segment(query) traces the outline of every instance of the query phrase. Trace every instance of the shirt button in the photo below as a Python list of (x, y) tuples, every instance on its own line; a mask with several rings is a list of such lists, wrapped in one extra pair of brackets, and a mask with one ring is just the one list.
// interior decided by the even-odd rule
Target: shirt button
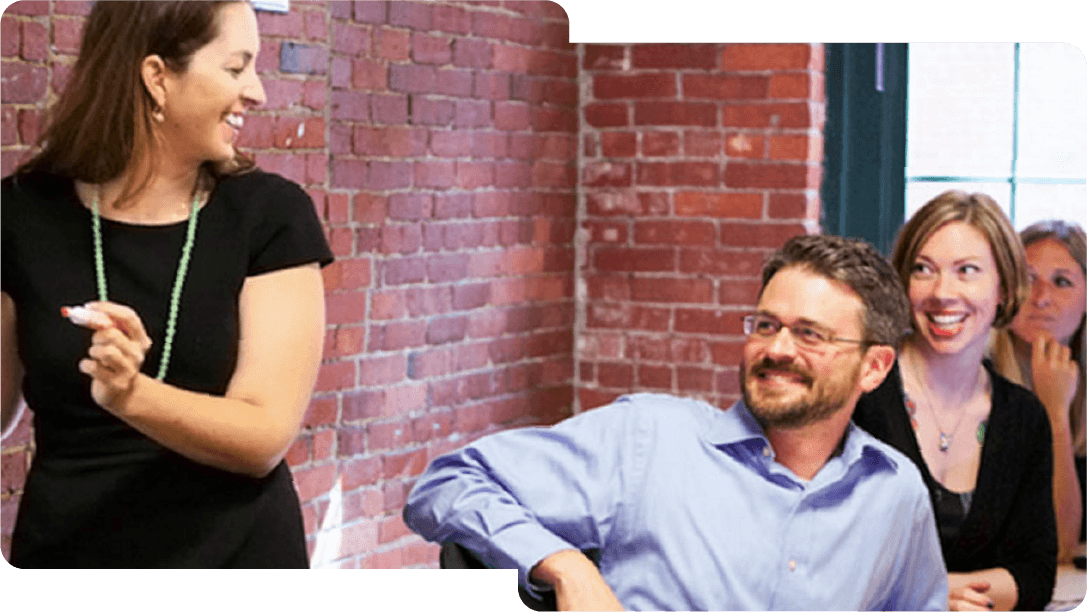
[(796, 561), (791, 559), (788, 564), (788, 566), (790, 571), (794, 571), (796, 569), (797, 565)]

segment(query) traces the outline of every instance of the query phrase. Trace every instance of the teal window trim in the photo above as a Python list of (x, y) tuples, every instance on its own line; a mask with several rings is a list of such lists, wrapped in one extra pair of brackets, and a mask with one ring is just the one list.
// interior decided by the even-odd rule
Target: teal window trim
[(907, 69), (907, 43), (841, 44), (826, 44), (825, 74), (827, 111), (825, 126), (824, 174), (821, 189), (821, 225), (825, 233), (866, 239), (884, 253), (889, 254), (899, 228), (904, 221), (905, 199)]

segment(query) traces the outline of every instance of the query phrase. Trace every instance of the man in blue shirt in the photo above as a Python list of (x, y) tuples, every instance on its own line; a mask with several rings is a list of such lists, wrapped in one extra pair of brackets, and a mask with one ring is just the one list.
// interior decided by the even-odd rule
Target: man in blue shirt
[[(547, 428), (529, 428), (498, 433), (435, 460), (412, 490), (403, 514), (407, 525), (431, 541), (453, 541), (473, 551), (490, 567), (518, 569), (520, 582), (531, 591), (554, 589), (559, 610), (855, 609), (906, 610), (946, 609), (947, 580), (930, 503), (921, 477), (910, 460), (849, 422), (857, 397), (881, 384), (896, 358), (896, 347), (908, 323), (909, 306), (902, 285), (888, 263), (867, 243), (828, 236), (802, 236), (789, 240), (766, 264), (756, 312), (744, 319), (745, 342), (740, 370), (743, 399), (725, 412), (700, 401), (653, 394), (630, 395)], [(599, 568), (579, 551), (600, 550)]]

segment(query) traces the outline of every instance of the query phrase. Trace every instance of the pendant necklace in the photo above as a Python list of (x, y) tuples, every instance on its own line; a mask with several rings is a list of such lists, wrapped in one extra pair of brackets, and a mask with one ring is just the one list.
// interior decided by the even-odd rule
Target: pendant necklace
[[(182, 289), (195, 240), (200, 194), (199, 190), (193, 200), (189, 212), (187, 232), (170, 298), (168, 316), (161, 360), (156, 380), (164, 380), (167, 370), (176, 328), (176, 322)], [(108, 301), (102, 242), (102, 236), (99, 206), (101, 186), (96, 189), (92, 207), (92, 228), (97, 291), (99, 301)]]
[[(932, 404), (927, 394), (924, 392), (925, 388), (920, 379), (920, 375), (916, 367), (912, 366), (911, 371), (912, 377), (918, 386), (918, 391), (922, 396), (923, 401), (930, 413), (938, 430), (939, 435), (938, 448), (942, 453), (946, 453), (950, 447), (953, 437), (958, 430), (963, 421), (968, 410), (964, 409), (952, 429), (946, 432), (940, 421)], [(908, 408), (914, 408), (914, 403), (908, 396), (907, 400)], [(979, 439), (980, 445), (983, 440)]]

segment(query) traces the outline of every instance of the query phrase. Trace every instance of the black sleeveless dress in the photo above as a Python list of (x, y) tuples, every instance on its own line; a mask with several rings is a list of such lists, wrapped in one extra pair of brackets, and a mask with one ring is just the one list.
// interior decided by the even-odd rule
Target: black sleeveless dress
[[(90, 395), (90, 379), (76, 368), (88, 349), (91, 332), (61, 318), (59, 308), (96, 299), (90, 212), (80, 203), (71, 180), (46, 174), (6, 177), (0, 187), (2, 214), (2, 289), (16, 303), (19, 354), (24, 367), (23, 395), (34, 416), (35, 452), (23, 492), (12, 541), (11, 563), (18, 567), (302, 567), (308, 566), (299, 501), (287, 465), (282, 462), (265, 478), (246, 477), (198, 464), (156, 443), (96, 405)], [(194, 391), (223, 396), (235, 367), (239, 338), (238, 298), (246, 277), (314, 262), (324, 265), (333, 260), (310, 198), (299, 186), (277, 175), (254, 172), (222, 180), (200, 212), (196, 239), (181, 298), (175, 338), (166, 383)], [(143, 372), (154, 377), (159, 366), (170, 294), (188, 222), (159, 226), (134, 225), (102, 219), (103, 245), (109, 299), (136, 309), (154, 343), (144, 362)]]

